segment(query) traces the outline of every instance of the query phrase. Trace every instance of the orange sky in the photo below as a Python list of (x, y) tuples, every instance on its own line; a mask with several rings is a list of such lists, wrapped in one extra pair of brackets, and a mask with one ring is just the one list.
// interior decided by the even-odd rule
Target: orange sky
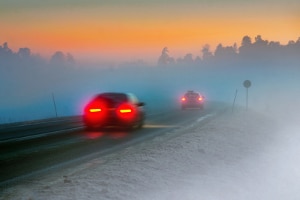
[[(53, 5), (46, 7), (42, 5), (38, 7), (30, 6), (25, 7), (12, 5), (4, 11), (3, 5), (0, 14), (1, 29), (0, 34), (0, 43), (8, 42), (9, 46), (16, 51), (21, 47), (29, 47), (33, 53), (39, 53), (44, 56), (48, 57), (56, 51), (59, 50), (73, 54), (75, 58), (83, 60), (87, 59), (130, 61), (141, 59), (150, 62), (155, 62), (159, 56), (163, 47), (167, 46), (170, 51), (170, 55), (174, 57), (182, 57), (187, 53), (191, 53), (195, 56), (200, 55), (201, 48), (206, 44), (210, 44), (212, 51), (219, 42), (225, 45), (231, 45), (236, 42), (239, 46), (243, 36), (248, 35), (253, 38), (259, 34), (265, 39), (276, 41), (286, 44), (290, 40), (297, 40), (300, 35), (300, 10), (297, 1), (290, 0), (289, 6), (277, 0), (272, 4), (267, 0), (265, 4), (254, 3), (250, 4), (243, 3), (237, 4), (232, 0), (230, 4), (215, 3), (211, 5), (207, 3), (198, 4), (191, 0), (185, 2), (171, 5), (165, 4), (123, 4), (103, 4), (99, 3), (95, 5), (91, 3), (86, 6), (73, 6), (69, 4), (63, 6)], [(10, 8), (14, 12), (9, 12)]]

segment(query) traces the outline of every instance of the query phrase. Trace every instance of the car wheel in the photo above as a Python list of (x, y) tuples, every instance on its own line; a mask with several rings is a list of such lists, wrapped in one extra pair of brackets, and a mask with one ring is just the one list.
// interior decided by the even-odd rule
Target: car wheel
[(142, 128), (144, 124), (144, 120), (141, 120), (138, 125), (137, 128), (137, 129), (141, 129)]
[(85, 129), (85, 131), (91, 132), (95, 131), (99, 131), (100, 129), (100, 127), (86, 126)]

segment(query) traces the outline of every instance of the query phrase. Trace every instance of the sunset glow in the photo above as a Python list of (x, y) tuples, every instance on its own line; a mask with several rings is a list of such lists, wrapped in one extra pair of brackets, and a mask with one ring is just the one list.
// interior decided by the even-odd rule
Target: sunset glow
[[(291, 40), (296, 40), (300, 35), (300, 17), (299, 13), (300, 3), (292, 0), (289, 4), (284, 5), (276, 2), (272, 4), (268, 1), (250, 4), (242, 3), (237, 4), (236, 1), (231, 1), (225, 5), (217, 1), (213, 4), (207, 3), (196, 3), (191, 0), (184, 3), (175, 3), (168, 5), (165, 0), (163, 4), (155, 3), (139, 2), (139, 4), (130, 3), (126, 4), (106, 3), (98, 3), (94, 5), (91, 1), (87, 1), (86, 5), (70, 5), (65, 0), (65, 4), (57, 2), (50, 5), (41, 5), (37, 7), (32, 4), (22, 8), (0, 2), (1, 8), (8, 7), (5, 11), (0, 14), (1, 31), (0, 33), (1, 43), (7, 42), (11, 48), (16, 50), (21, 47), (29, 47), (33, 53), (39, 53), (48, 57), (58, 50), (71, 53), (76, 57), (82, 58), (86, 55), (98, 55), (103, 59), (109, 60), (113, 58), (121, 61), (133, 59), (142, 59), (150, 62), (159, 56), (162, 48), (167, 46), (175, 57), (190, 53), (196, 56), (201, 54), (201, 47), (208, 43), (213, 49), (220, 43), (227, 45), (240, 44), (242, 37), (248, 35), (254, 38), (257, 34), (268, 40), (278, 41), (284, 44)], [(9, 12), (10, 9), (18, 12)]]

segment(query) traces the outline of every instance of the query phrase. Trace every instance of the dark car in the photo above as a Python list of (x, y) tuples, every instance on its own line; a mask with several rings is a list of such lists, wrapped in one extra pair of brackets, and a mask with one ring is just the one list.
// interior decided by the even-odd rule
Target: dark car
[(112, 127), (135, 128), (141, 128), (143, 125), (145, 117), (144, 106), (145, 105), (143, 102), (139, 102), (138, 98), (134, 94), (128, 93), (115, 93), (102, 93), (93, 98), (87, 105), (84, 109), (83, 121), (87, 129), (92, 130), (107, 127)]
[(187, 91), (181, 99), (181, 109), (186, 110), (184, 109), (192, 108), (196, 108), (203, 109), (204, 107), (204, 96), (202, 95), (198, 92), (191, 91)]

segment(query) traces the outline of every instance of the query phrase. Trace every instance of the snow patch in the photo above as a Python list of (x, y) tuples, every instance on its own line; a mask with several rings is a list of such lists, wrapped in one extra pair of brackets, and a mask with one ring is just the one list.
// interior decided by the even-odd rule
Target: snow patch
[[(300, 198), (300, 168), (299, 144), (300, 140), (298, 124), (289, 124), (285, 126), (261, 113), (250, 112), (242, 112), (228, 113), (207, 121), (204, 126), (199, 123), (207, 117), (199, 118), (194, 125), (187, 128), (176, 129), (169, 133), (109, 155), (95, 159), (81, 165), (59, 171), (6, 189), (1, 195), (1, 199), (127, 199), (150, 200), (183, 199), (192, 200), (204, 199), (209, 200), (272, 199), (286, 199), (291, 200)], [(170, 137), (170, 133), (176, 135), (176, 137)]]

